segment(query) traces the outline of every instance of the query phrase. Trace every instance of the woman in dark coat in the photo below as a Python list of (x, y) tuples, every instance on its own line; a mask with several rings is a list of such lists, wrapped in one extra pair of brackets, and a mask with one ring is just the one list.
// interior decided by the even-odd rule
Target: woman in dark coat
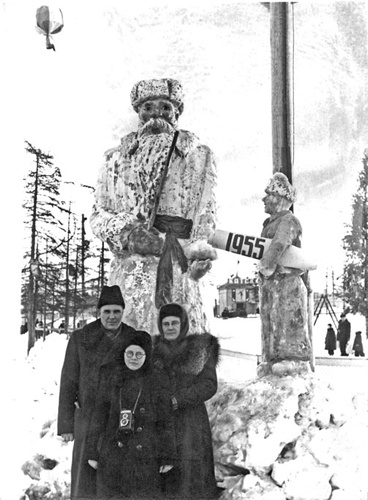
[(364, 357), (365, 355), (363, 348), (363, 345), (361, 335), (362, 332), (361, 331), (357, 331), (355, 335), (355, 337), (352, 349), (354, 351), (354, 355), (357, 357), (361, 356)]
[(187, 313), (183, 307), (178, 304), (167, 304), (160, 309), (158, 323), (160, 335), (154, 337), (153, 364), (154, 371), (158, 374), (165, 393), (169, 392), (171, 405), (168, 419), (174, 419), (176, 442), (176, 457), (168, 463), (174, 463), (174, 468), (163, 475), (164, 491), (168, 498), (189, 499), (211, 499), (217, 497), (217, 488), (215, 480), (211, 430), (205, 404), (217, 391), (217, 382), (216, 367), (219, 357), (219, 344), (217, 339), (208, 333), (188, 335), (189, 326)]
[(329, 355), (334, 355), (334, 351), (336, 348), (336, 335), (334, 329), (333, 329), (331, 324), (328, 324), (328, 327), (325, 339), (325, 350), (327, 350)]
[(102, 379), (97, 396), (95, 409), (93, 413), (87, 445), (90, 466), (97, 469), (97, 498), (102, 500), (114, 498), (119, 499), (131, 498), (140, 499), (152, 499), (162, 497), (159, 470), (170, 468), (166, 458), (167, 453), (171, 460), (175, 453), (170, 447), (173, 440), (169, 422), (160, 417), (166, 415), (164, 393), (158, 386), (150, 369), (150, 360), (152, 349), (152, 340), (147, 332), (137, 331), (132, 339), (123, 346), (121, 364), (111, 371), (106, 371), (107, 376)]

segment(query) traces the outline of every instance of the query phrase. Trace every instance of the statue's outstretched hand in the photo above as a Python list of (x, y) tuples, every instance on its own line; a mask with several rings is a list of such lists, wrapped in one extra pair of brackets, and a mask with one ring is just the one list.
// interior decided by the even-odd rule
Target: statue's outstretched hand
[(261, 274), (266, 278), (268, 278), (273, 275), (275, 271), (277, 266), (276, 264), (272, 265), (269, 265), (268, 262), (263, 259), (261, 259), (258, 264), (258, 269)]
[(128, 247), (129, 251), (133, 253), (137, 253), (143, 255), (148, 255), (148, 254), (157, 256), (161, 255), (162, 249), (164, 244), (164, 240), (158, 231), (154, 228), (149, 230), (142, 225), (140, 225), (134, 229), (130, 234), (128, 240)]
[(203, 260), (191, 260), (188, 262), (189, 266), (188, 271), (189, 275), (192, 279), (196, 281), (203, 277), (211, 268), (212, 264), (210, 259), (207, 259)]

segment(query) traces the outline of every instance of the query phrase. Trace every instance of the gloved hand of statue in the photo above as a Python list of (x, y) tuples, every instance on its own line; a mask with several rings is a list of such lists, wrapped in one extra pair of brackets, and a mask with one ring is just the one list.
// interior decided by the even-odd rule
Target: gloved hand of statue
[(204, 260), (189, 260), (188, 263), (189, 267), (188, 268), (189, 277), (196, 281), (197, 281), (201, 278), (211, 269), (212, 265), (212, 264), (210, 259), (206, 259)]
[(258, 264), (258, 266), (257, 266), (260, 273), (266, 278), (267, 278), (271, 277), (274, 273), (276, 269), (277, 265), (276, 264), (272, 265), (269, 264), (265, 259), (261, 259)]
[(128, 250), (133, 253), (137, 253), (143, 255), (151, 255), (160, 256), (161, 254), (164, 243), (164, 238), (160, 235), (159, 231), (154, 228), (148, 229), (142, 225), (138, 225), (130, 234), (128, 240)]
[(211, 261), (217, 259), (217, 253), (215, 249), (204, 240), (199, 240), (192, 243), (185, 249), (185, 253), (187, 257), (188, 261), (188, 272), (191, 279), (197, 281), (201, 278), (211, 269), (212, 265)]

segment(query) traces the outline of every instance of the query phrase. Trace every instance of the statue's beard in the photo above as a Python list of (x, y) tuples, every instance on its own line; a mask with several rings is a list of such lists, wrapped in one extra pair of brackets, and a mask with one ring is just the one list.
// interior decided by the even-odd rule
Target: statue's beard
[(145, 123), (139, 126), (138, 131), (139, 136), (151, 135), (155, 135), (164, 133), (172, 135), (175, 131), (177, 129), (177, 125), (169, 122), (162, 118), (152, 118)]

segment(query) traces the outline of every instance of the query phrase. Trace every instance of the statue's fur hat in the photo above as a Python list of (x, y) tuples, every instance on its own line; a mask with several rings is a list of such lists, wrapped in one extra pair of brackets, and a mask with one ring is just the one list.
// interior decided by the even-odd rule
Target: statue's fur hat
[(130, 97), (131, 97), (131, 103), (135, 111), (138, 112), (139, 105), (143, 103), (144, 101), (157, 98), (162, 98), (167, 99), (176, 105), (180, 114), (183, 112), (184, 107), (183, 98), (184, 100), (184, 95), (181, 83), (174, 79), (164, 78), (162, 79), (158, 79), (142, 80), (138, 82), (133, 86)]
[(292, 203), (294, 203), (296, 198), (296, 191), (294, 187), (290, 183), (285, 175), (280, 172), (276, 172), (273, 176), (265, 190), (266, 194), (275, 194), (287, 199)]

